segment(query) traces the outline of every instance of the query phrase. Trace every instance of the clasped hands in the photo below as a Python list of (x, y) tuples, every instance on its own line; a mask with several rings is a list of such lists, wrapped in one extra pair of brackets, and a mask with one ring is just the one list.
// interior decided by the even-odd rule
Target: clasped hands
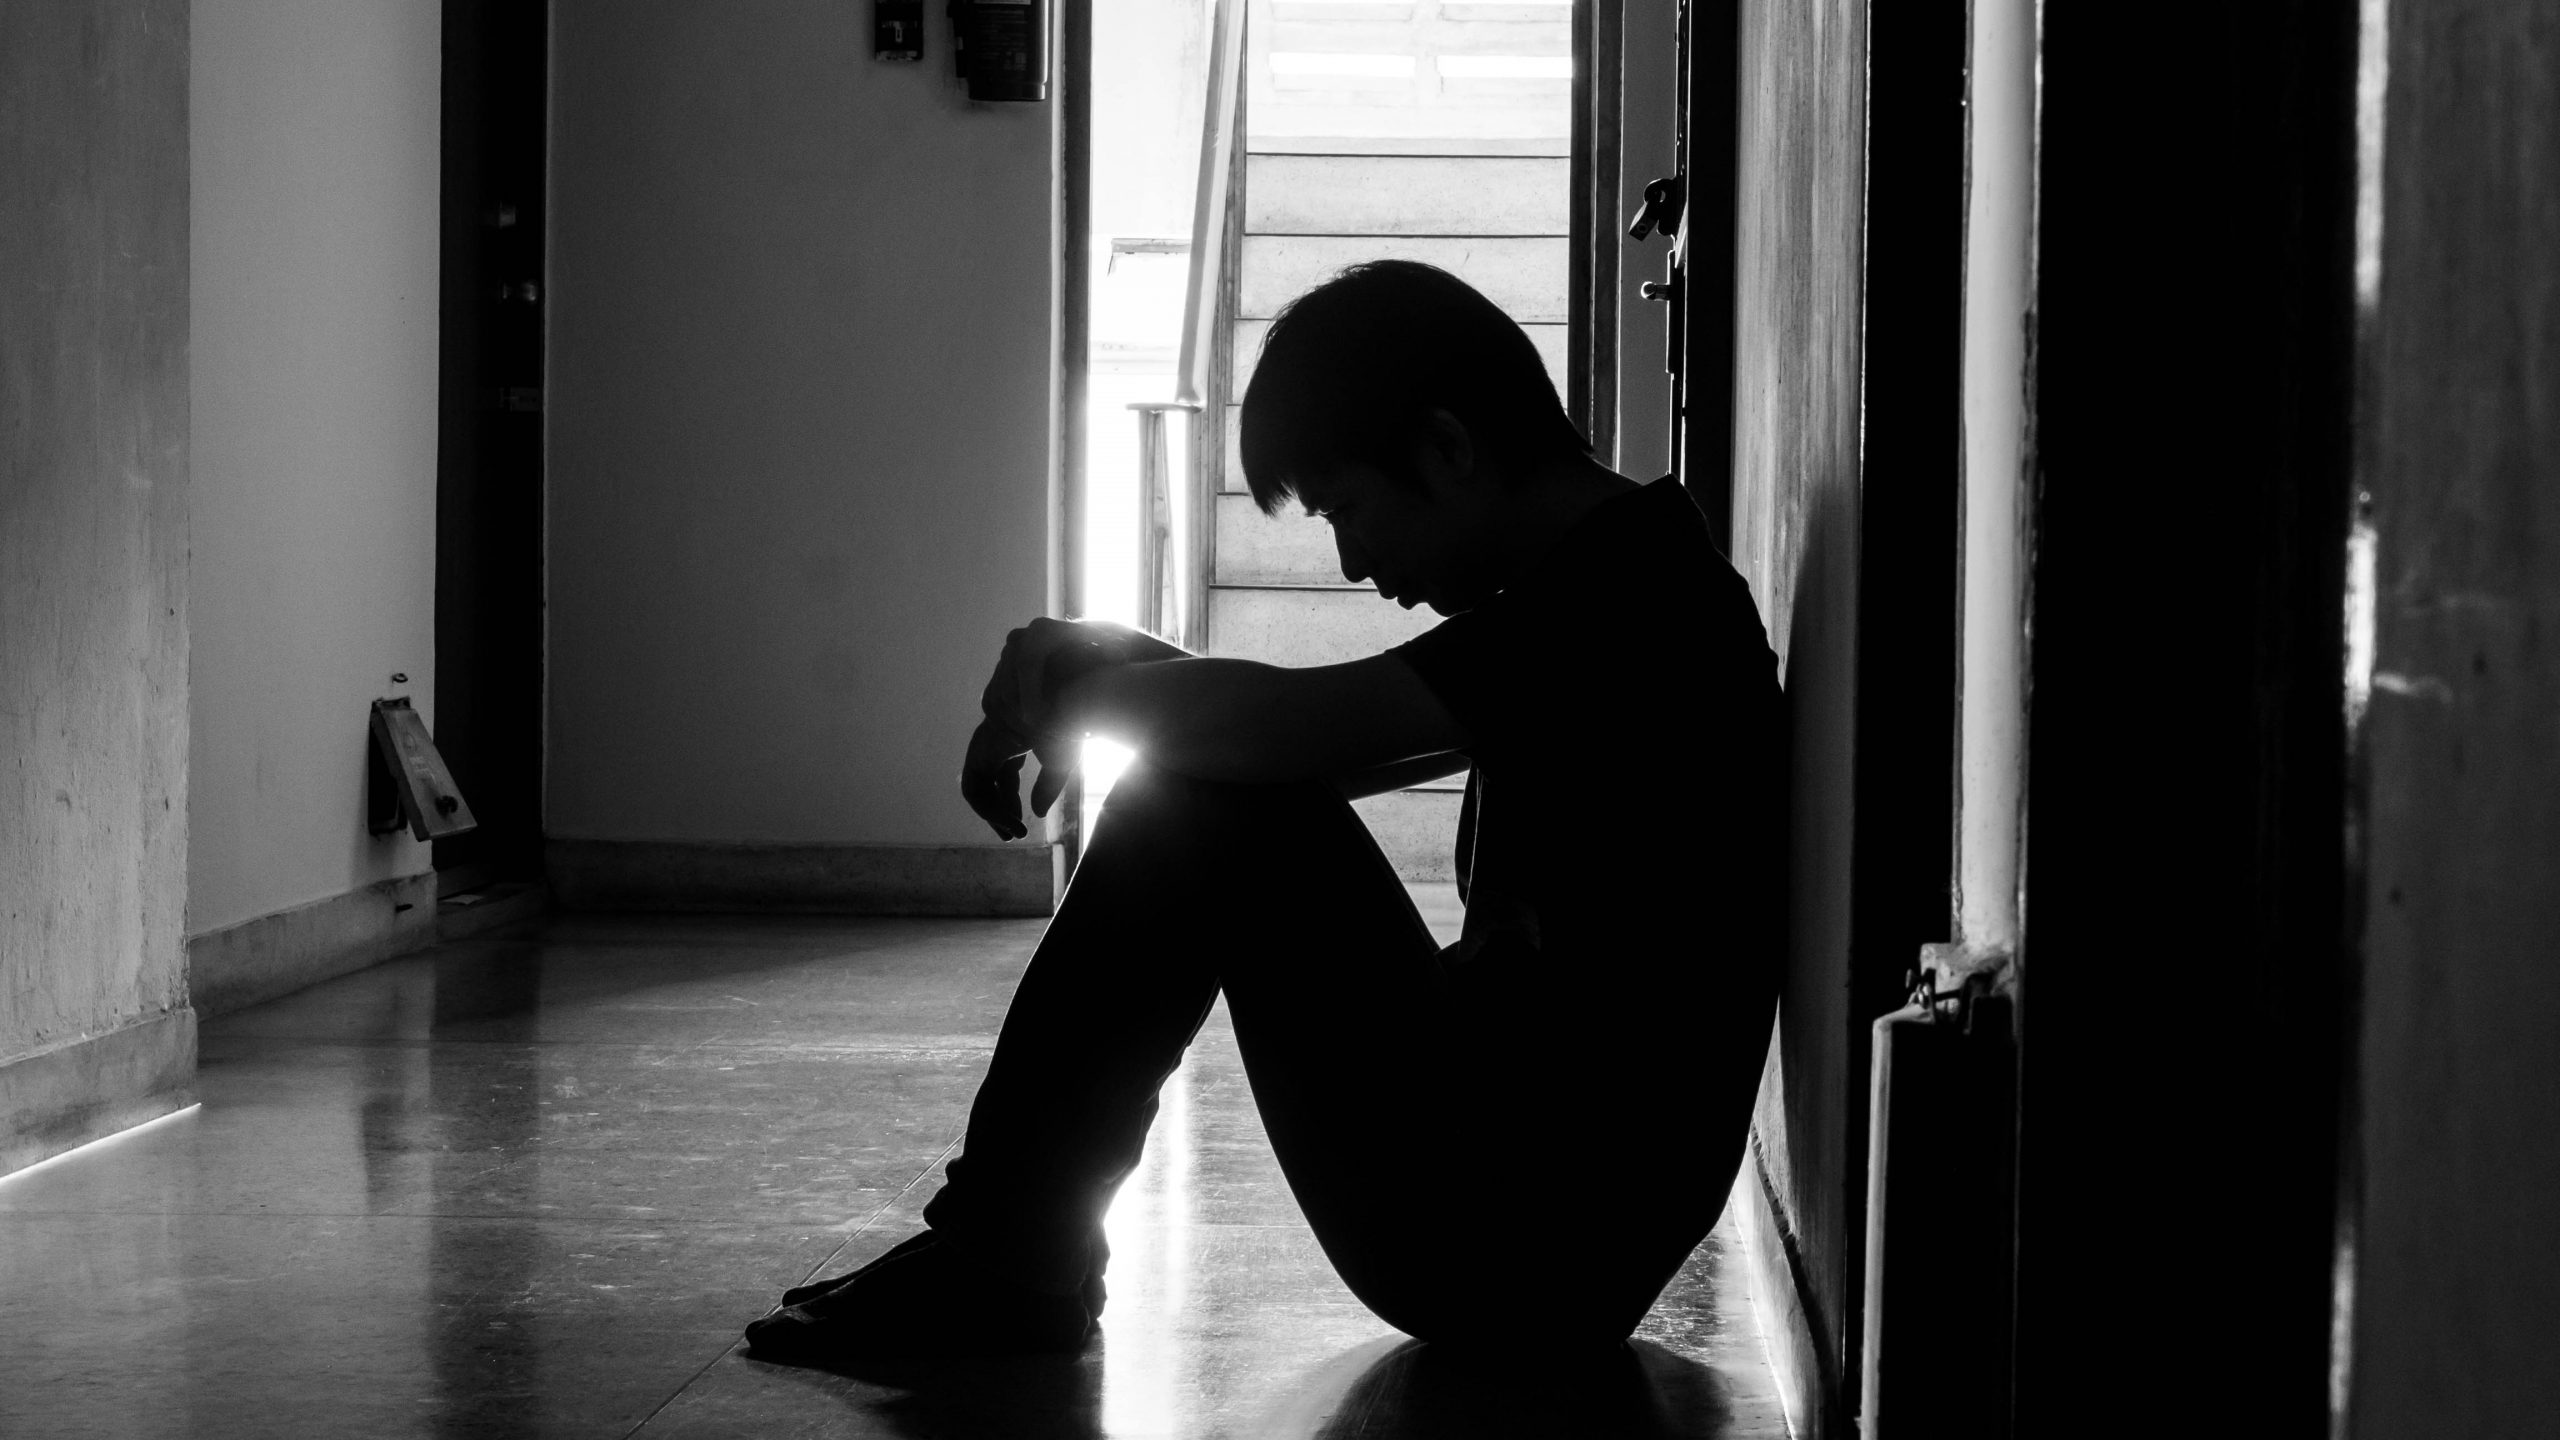
[(1095, 623), (1041, 618), (1010, 632), (982, 697), (983, 718), (969, 740), (959, 783), (965, 801), (1003, 840), (1021, 839), (1029, 833), (1021, 813), (1020, 779), (1025, 755), (1035, 756), (1041, 765), (1030, 796), (1033, 814), (1044, 818), (1077, 767), (1083, 733), (1059, 715), (1058, 697), (1073, 680), (1095, 668), (1136, 659), (1140, 639), (1132, 632)]

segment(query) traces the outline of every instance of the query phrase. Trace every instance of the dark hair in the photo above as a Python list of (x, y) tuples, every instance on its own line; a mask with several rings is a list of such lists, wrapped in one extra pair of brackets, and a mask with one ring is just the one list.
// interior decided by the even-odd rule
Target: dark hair
[(1239, 448), (1247, 484), (1263, 512), (1275, 514), (1292, 494), (1296, 476), (1362, 462), (1398, 479), (1410, 479), (1414, 436), (1430, 410), (1445, 409), (1465, 426), (1475, 446), (1533, 464), (1590, 453), (1590, 444), (1567, 416), (1533, 343), (1521, 326), (1465, 281), (1435, 266), (1406, 260), (1377, 260), (1353, 266), (1285, 305), (1270, 326), (1241, 407)]

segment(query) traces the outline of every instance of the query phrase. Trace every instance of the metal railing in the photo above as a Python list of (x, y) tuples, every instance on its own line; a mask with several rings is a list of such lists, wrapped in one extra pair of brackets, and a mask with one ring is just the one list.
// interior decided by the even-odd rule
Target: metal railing
[[(1223, 463), (1228, 377), (1222, 333), (1229, 322), (1238, 169), (1242, 161), (1245, 0), (1211, 0), (1211, 31), (1182, 331), (1172, 400), (1132, 403), (1139, 427), (1139, 625), (1186, 648), (1199, 648), (1206, 631), (1208, 577), (1213, 560), (1217, 468)], [(1185, 501), (1178, 507), (1165, 416), (1174, 410), (1188, 414), (1179, 487)]]
[(1192, 639), (1183, 604), (1184, 586), (1174, 540), (1166, 414), (1177, 409), (1197, 413), (1198, 405), (1178, 399), (1131, 403), (1139, 424), (1138, 547), (1137, 626), (1189, 649)]

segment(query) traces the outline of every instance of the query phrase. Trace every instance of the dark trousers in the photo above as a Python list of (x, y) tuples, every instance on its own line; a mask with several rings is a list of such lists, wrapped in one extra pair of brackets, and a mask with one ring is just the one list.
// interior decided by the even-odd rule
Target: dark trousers
[(1115, 788), (1071, 886), (1020, 984), (970, 1118), (964, 1151), (924, 1218), (972, 1253), (1033, 1288), (1070, 1294), (1106, 1260), (1099, 1220), (1138, 1161), (1160, 1088), (1223, 990), (1258, 1107), (1292, 1191), (1332, 1263), (1355, 1294), (1396, 1328), (1429, 1340), (1616, 1340), (1628, 1334), (1718, 1215), (1734, 1176), (1769, 1011), (1708, 1024), (1695, 966), (1642, 955), (1581, 968), (1531, 954), (1447, 964), (1393, 871), (1350, 806), (1323, 785), (1247, 786), (1198, 781), (1133, 766)]

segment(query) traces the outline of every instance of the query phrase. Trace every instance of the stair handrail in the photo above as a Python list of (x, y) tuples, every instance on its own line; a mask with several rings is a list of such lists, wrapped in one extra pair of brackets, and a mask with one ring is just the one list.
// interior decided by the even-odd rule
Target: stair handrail
[(1230, 260), (1225, 251), (1229, 232), (1228, 219), (1242, 119), (1245, 0), (1210, 0), (1212, 26), (1202, 121), (1202, 135), (1189, 254), (1183, 328), (1176, 377), (1176, 400), (1191, 407), (1208, 404), (1212, 394), (1221, 296)]
[[(1244, 42), (1248, 0), (1208, 0), (1211, 24), (1181, 336), (1172, 402), (1137, 406), (1141, 428), (1141, 606), (1159, 621), (1154, 630), (1186, 648), (1201, 649), (1205, 641), (1209, 579), (1214, 563), (1215, 501), (1226, 444), (1224, 434), (1228, 373), (1221, 333), (1229, 320), (1233, 239), (1236, 235), (1237, 169), (1243, 148)], [(1188, 411), (1182, 483), (1186, 540), (1177, 561), (1164, 430), (1165, 410)]]

